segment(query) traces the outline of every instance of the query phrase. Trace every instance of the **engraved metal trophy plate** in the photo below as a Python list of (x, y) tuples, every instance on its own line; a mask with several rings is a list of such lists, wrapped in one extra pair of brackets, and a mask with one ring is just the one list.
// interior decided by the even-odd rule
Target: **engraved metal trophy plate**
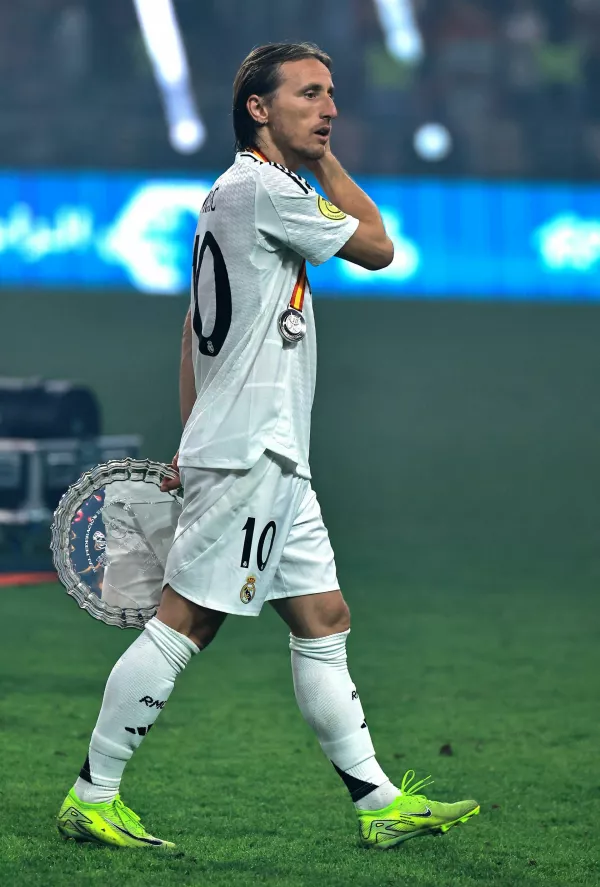
[(51, 545), (54, 563), (59, 579), (70, 596), (94, 618), (118, 627), (143, 629), (146, 622), (155, 615), (161, 597), (166, 557), (171, 546), (182, 507), (180, 494), (161, 492), (160, 485), (164, 477), (177, 477), (173, 469), (163, 464), (146, 460), (123, 459), (99, 465), (87, 472), (63, 494), (54, 516)]

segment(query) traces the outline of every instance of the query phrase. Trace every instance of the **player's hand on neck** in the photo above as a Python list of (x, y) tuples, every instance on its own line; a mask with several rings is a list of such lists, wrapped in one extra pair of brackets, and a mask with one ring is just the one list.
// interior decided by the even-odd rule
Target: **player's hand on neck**
[(332, 152), (330, 143), (328, 141), (324, 148), (323, 155), (317, 159), (304, 160), (304, 165), (306, 169), (318, 178), (320, 173), (339, 163)]

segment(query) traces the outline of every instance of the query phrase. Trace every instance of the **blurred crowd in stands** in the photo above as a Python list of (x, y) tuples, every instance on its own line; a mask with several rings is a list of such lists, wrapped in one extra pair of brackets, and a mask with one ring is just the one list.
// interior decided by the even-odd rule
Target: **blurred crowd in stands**
[[(313, 40), (332, 55), (340, 116), (334, 128), (334, 150), (352, 171), (365, 173), (529, 177), (592, 179), (600, 174), (600, 0), (412, 0), (424, 44), (424, 57), (417, 65), (400, 61), (389, 53), (373, 0), (174, 0), (186, 47), (196, 99), (208, 132), (207, 144), (196, 155), (178, 155), (169, 144), (159, 96), (131, 0), (22, 0), (0, 3), (0, 167), (113, 168), (220, 170), (230, 162), (233, 146), (230, 109), (232, 80), (240, 62), (253, 45), (274, 40)], [(453, 150), (440, 162), (423, 161), (414, 149), (413, 135), (426, 122), (443, 123), (452, 136)]]

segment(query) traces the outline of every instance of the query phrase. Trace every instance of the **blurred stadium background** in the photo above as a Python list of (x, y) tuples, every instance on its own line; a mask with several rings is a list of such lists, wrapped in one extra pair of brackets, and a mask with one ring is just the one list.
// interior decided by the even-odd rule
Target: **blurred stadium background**
[[(522, 399), (529, 390), (528, 423), (540, 422), (538, 406), (555, 399), (552, 415), (563, 434), (562, 389), (591, 387), (580, 424), (596, 409), (594, 372), (579, 372), (582, 361), (595, 359), (594, 335), (600, 289), (600, 102), (600, 2), (589, 0), (307, 0), (244, 3), (233, 0), (103, 0), (24, 0), (0, 7), (0, 301), (2, 322), (0, 439), (0, 511), (5, 516), (0, 562), (6, 568), (47, 564), (47, 552), (24, 548), (23, 522), (45, 527), (59, 494), (87, 463), (129, 451), (167, 460), (178, 444), (177, 373), (179, 329), (187, 302), (191, 240), (199, 207), (211, 183), (232, 160), (231, 84), (238, 65), (251, 45), (269, 40), (312, 39), (333, 54), (340, 115), (335, 128), (334, 150), (380, 205), (397, 250), (393, 266), (373, 275), (337, 260), (312, 271), (323, 345), (312, 457), (327, 500), (331, 468), (327, 458), (331, 426), (347, 428), (350, 446), (381, 447), (380, 423), (393, 464), (408, 464), (407, 436), (432, 443), (421, 421), (410, 420), (405, 401), (431, 380), (429, 421), (440, 421), (439, 402), (481, 459), (480, 438), (490, 417), (508, 434), (525, 434)], [(554, 436), (536, 425), (538, 458), (550, 458)], [(555, 380), (537, 370), (537, 357), (556, 361)], [(69, 382), (75, 389), (33, 387), (31, 379)], [(444, 386), (462, 372), (451, 411)], [(335, 375), (347, 348), (350, 374)], [(506, 395), (507, 374), (514, 376), (514, 398)], [(344, 397), (351, 398), (344, 416), (334, 415)], [(392, 373), (394, 384), (385, 397), (378, 394)], [(14, 438), (38, 441), (26, 446), (17, 451)], [(446, 454), (451, 444), (443, 433), (439, 445)], [(350, 459), (340, 473), (357, 474)], [(379, 487), (374, 478), (368, 488), (377, 500)], [(482, 366), (468, 350), (481, 348)], [(60, 450), (47, 441), (70, 439)], [(330, 493), (338, 502), (344, 484)]]
[[(542, 784), (536, 802), (548, 805), (554, 782), (571, 780), (570, 763), (590, 773), (597, 677), (600, 396), (600, 1), (590, 0), (173, 0), (23, 0), (0, 4), (0, 567), (5, 678), (30, 639), (36, 613), (52, 630), (34, 632), (43, 668), (28, 659), (25, 668), (41, 706), (51, 697), (54, 712), (65, 706), (64, 689), (86, 644), (102, 647), (80, 692), (87, 716), (76, 746), (83, 750), (115, 649), (131, 640), (90, 625), (52, 587), (18, 590), (14, 583), (50, 570), (48, 523), (60, 495), (85, 467), (125, 452), (168, 462), (179, 443), (178, 363), (195, 217), (213, 179), (232, 161), (231, 84), (239, 63), (253, 45), (276, 40), (314, 40), (332, 55), (340, 116), (334, 127), (333, 150), (381, 206), (397, 250), (392, 267), (370, 276), (335, 260), (311, 272), (321, 351), (311, 450), (316, 486), (336, 549), (342, 586), (361, 621), (366, 690), (384, 750), (395, 748), (382, 716), (389, 697), (369, 670), (368, 641), (394, 655), (399, 637), (411, 661), (420, 661), (425, 644), (439, 684), (416, 683), (415, 695), (433, 693), (437, 715), (405, 698), (399, 746), (429, 769), (427, 753), (402, 738), (429, 730), (436, 739), (463, 744), (463, 758), (442, 759), (447, 786), (477, 776), (481, 792), (509, 807), (531, 791), (531, 771)], [(563, 794), (540, 835), (514, 829), (500, 862), (487, 850), (444, 881), (399, 868), (417, 884), (598, 884), (588, 835)], [(17, 680), (3, 704), (13, 726), (15, 774), (29, 734), (13, 713), (27, 710)], [(258, 635), (264, 652), (276, 657), (269, 613), (263, 627), (232, 627), (230, 639)], [(496, 760), (513, 765), (500, 741), (517, 744), (513, 785), (494, 783)], [(494, 748), (490, 756), (458, 718), (473, 697), (471, 713)], [(56, 665), (63, 619), (82, 633)], [(597, 814), (597, 790), (581, 784), (577, 802)], [(471, 688), (471, 662), (460, 658), (463, 643), (477, 657), (479, 689)], [(225, 668), (239, 676), (247, 669), (230, 643)], [(566, 853), (565, 828), (576, 856), (553, 864), (552, 852)], [(224, 883), (243, 883), (244, 862), (224, 875)], [(378, 876), (353, 883), (393, 884), (378, 861)], [(309, 883), (338, 884), (333, 870), (320, 882), (318, 866)], [(545, 873), (527, 860), (547, 853)], [(49, 709), (44, 729), (59, 736)], [(41, 680), (40, 669), (57, 676), (55, 685)], [(458, 661), (449, 684), (443, 668)], [(47, 766), (32, 746), (29, 760)], [(57, 802), (48, 777), (48, 805)], [(264, 724), (278, 716), (265, 708)]]
[[(174, 155), (162, 119), (161, 105), (133, 2), (77, 0), (25, 0), (17, 4), (3, 3), (0, 15), (2, 94), (2, 133), (0, 159), (2, 166), (199, 171), (223, 169), (231, 157), (230, 99), (232, 82), (239, 63), (252, 45), (276, 40), (307, 39), (326, 47), (334, 59), (340, 114), (335, 147), (344, 163), (356, 173), (492, 176), (594, 178), (600, 171), (600, 12), (596, 0), (416, 0), (412, 6), (407, 0), (288, 0), (275, 4), (262, 0), (248, 4), (233, 0), (175, 0), (174, 7), (183, 38), (195, 103), (207, 129), (207, 140), (199, 154)], [(447, 126), (455, 146), (440, 166), (430, 166), (414, 152), (413, 135), (420, 125), (436, 122)], [(137, 7), (152, 16), (167, 3), (142, 0)]]

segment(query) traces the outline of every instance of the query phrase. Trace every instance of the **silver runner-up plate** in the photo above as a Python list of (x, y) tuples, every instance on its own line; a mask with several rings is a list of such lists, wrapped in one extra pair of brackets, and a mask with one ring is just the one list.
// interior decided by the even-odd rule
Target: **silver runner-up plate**
[(51, 543), (54, 564), (60, 581), (79, 606), (95, 618), (121, 628), (143, 629), (146, 622), (155, 615), (161, 597), (166, 558), (173, 541), (182, 505), (181, 491), (163, 493), (159, 488), (164, 477), (177, 477), (172, 468), (163, 464), (147, 460), (124, 459), (99, 465), (84, 474), (64, 494), (54, 514)]

